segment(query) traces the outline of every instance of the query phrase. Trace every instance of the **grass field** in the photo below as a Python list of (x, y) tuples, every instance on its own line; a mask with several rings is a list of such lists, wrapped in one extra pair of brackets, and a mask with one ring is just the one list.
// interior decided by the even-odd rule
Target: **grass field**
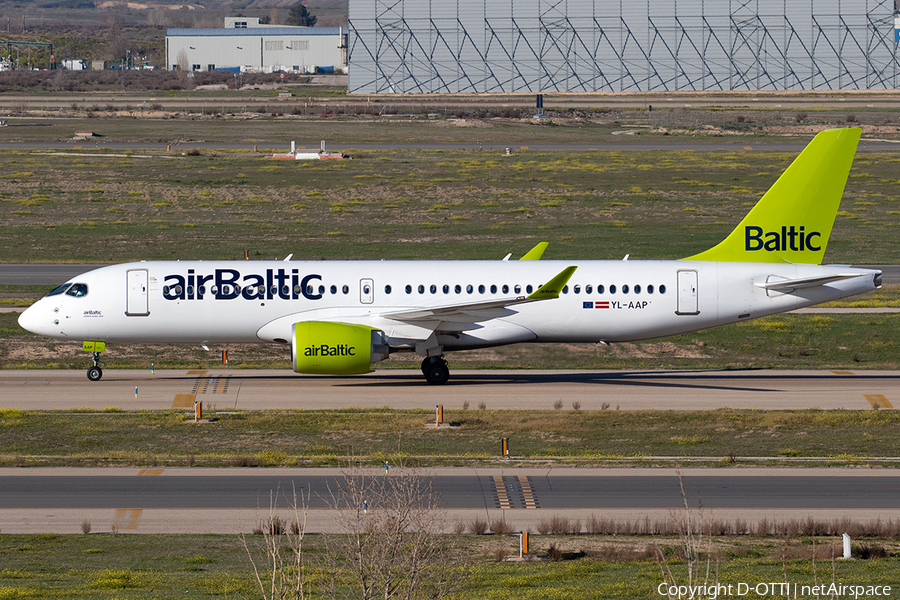
[(380, 465), (387, 459), (429, 466), (490, 466), (498, 462), (500, 437), (511, 439), (514, 459), (503, 466), (540, 463), (579, 466), (614, 465), (670, 466), (682, 459), (700, 459), (710, 465), (734, 466), (748, 457), (769, 458), (749, 464), (858, 465), (895, 464), (878, 458), (900, 456), (900, 442), (895, 434), (900, 421), (897, 411), (792, 410), (788, 411), (722, 410), (706, 411), (618, 411), (614, 404), (606, 411), (576, 411), (566, 405), (563, 410), (501, 411), (446, 406), (444, 420), (460, 424), (449, 430), (428, 429), (422, 425), (433, 421), (433, 413), (418, 411), (352, 409), (332, 411), (289, 410), (240, 412), (207, 410), (205, 416), (218, 420), (206, 427), (185, 426), (191, 417), (183, 411), (125, 412), (112, 408), (100, 413), (81, 408), (71, 412), (0, 409), (0, 466), (339, 466), (346, 456), (355, 456), (369, 465)]
[[(159, 599), (244, 598), (261, 597), (245, 550), (237, 536), (117, 535), (0, 535), (0, 599), (84, 598), (89, 600), (150, 598)], [(646, 536), (626, 540), (615, 536), (532, 536), (532, 550), (535, 556), (546, 556), (552, 543), (562, 560), (550, 562), (497, 563), (497, 558), (517, 553), (517, 538), (496, 536), (458, 536), (450, 540), (461, 563), (469, 565), (469, 575), (457, 597), (480, 600), (528, 600), (547, 599), (652, 598), (663, 579), (653, 548), (659, 545), (678, 583), (686, 584), (686, 564), (677, 557), (678, 538)], [(736, 586), (740, 583), (775, 582), (804, 585), (838, 582), (850, 585), (896, 585), (897, 561), (895, 543), (865, 539), (863, 546), (878, 549), (883, 558), (835, 562), (832, 557), (840, 554), (839, 541), (832, 537), (808, 537), (796, 541), (740, 536), (711, 538), (708, 546), (704, 542), (697, 581)], [(320, 535), (306, 538), (309, 565), (306, 574), (314, 592), (322, 580), (315, 565), (321, 544)], [(262, 537), (249, 536), (250, 549), (258, 553)], [(746, 598), (776, 597), (752, 592)]]
[[(359, 152), (352, 161), (273, 161), (238, 153), (146, 158), (67, 156), (9, 150), (0, 157), (0, 254), (6, 262), (117, 262), (142, 259), (225, 259), (242, 257), (245, 249), (255, 258), (279, 258), (292, 253), (296, 259), (500, 259), (509, 251), (518, 257), (539, 241), (552, 242), (545, 258), (590, 259), (670, 259), (702, 251), (723, 239), (793, 159), (794, 153), (710, 152), (603, 152), (555, 153), (519, 152), (509, 158), (493, 152)], [(865, 153), (856, 159), (825, 259), (834, 263), (900, 263), (900, 247), (896, 243), (899, 208), (896, 171), (900, 158), (891, 153)]]

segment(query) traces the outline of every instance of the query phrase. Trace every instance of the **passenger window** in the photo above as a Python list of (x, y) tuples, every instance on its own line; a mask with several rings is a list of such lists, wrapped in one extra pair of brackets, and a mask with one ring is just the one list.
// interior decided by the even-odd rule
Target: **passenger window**
[(425, 288), (423, 287), (425, 286), (420, 284), (419, 286), (418, 284), (418, 293), (420, 294), (424, 294)]
[(509, 286), (505, 284), (504, 284), (501, 289), (503, 294), (508, 294), (509, 292)]
[(651, 284), (647, 286), (647, 293), (649, 294), (653, 294), (654, 290), (654, 286)]
[(497, 292), (497, 286), (495, 285), (491, 285), (490, 290), (491, 294), (496, 294)]
[[(335, 285), (331, 285), (330, 288), (330, 292), (332, 295), (336, 295), (337, 293), (337, 288)], [(387, 286), (388, 290), (390, 286)]]
[(597, 287), (597, 293), (600, 294), (604, 294), (605, 290), (605, 286), (601, 284), (598, 284)]
[(449, 285), (445, 284), (444, 283), (442, 290), (444, 294), (449, 294), (450, 289)]
[(66, 284), (61, 285), (51, 291), (46, 295), (47, 297), (62, 294), (73, 284), (66, 283)]
[(575, 285), (573, 288), (573, 292), (576, 294), (580, 294), (581, 289), (580, 285)]
[(389, 285), (385, 285), (384, 292), (385, 290), (385, 294), (390, 294), (392, 290), (392, 287)]
[(614, 285), (610, 285), (609, 288), (609, 293), (611, 294), (615, 294), (616, 292), (616, 286)]
[(466, 291), (468, 294), (472, 294), (474, 289), (472, 285), (470, 284), (469, 283), (466, 287)]
[(461, 286), (458, 283), (456, 286), (455, 284), (454, 290), (456, 294), (460, 294), (462, 290)]
[(437, 286), (433, 284), (431, 284), (429, 290), (431, 294), (436, 294), (437, 292)]
[(342, 288), (342, 292), (345, 294), (348, 294), (349, 292), (349, 287), (348, 285), (344, 285)]
[(411, 294), (412, 292), (412, 286), (410, 285), (406, 285), (405, 288), (405, 290), (407, 294)]
[(622, 293), (624, 294), (628, 294), (629, 292), (629, 286), (626, 284), (622, 286)]
[(484, 294), (486, 289), (484, 285), (482, 284), (478, 286), (478, 290), (479, 294)]
[(659, 287), (659, 293), (661, 294), (665, 294), (666, 292), (666, 287), (664, 284), (660, 284)]
[(593, 289), (592, 287), (593, 286), (589, 284), (585, 286), (585, 293), (587, 294), (591, 294)]
[(568, 285), (565, 285), (563, 288), (563, 293), (566, 294), (568, 293)]
[(86, 284), (80, 283), (74, 283), (65, 293), (66, 295), (76, 297), (81, 297), (86, 296), (88, 292), (88, 288)]
[(517, 283), (514, 287), (514, 293), (518, 295), (519, 294), (521, 293), (521, 286), (518, 284)]
[(533, 286), (530, 284), (529, 283), (526, 287), (526, 293), (531, 294), (533, 290)]

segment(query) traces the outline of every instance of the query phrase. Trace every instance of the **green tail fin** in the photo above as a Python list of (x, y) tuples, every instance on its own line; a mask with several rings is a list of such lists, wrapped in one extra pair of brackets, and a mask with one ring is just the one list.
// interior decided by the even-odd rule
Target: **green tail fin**
[(683, 260), (739, 262), (782, 262), (818, 264), (822, 261), (861, 133), (861, 129), (833, 129), (821, 132), (815, 137), (726, 239), (712, 248)]

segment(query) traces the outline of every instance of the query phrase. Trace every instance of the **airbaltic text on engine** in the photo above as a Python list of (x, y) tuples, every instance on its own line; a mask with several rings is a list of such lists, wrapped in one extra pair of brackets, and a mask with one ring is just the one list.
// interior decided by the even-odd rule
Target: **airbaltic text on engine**
[[(188, 269), (187, 275), (171, 274), (164, 277), (163, 297), (168, 300), (202, 300), (207, 291), (217, 300), (228, 300), (241, 298), (249, 300), (298, 299), (302, 296), (310, 300), (322, 299), (322, 295), (314, 292), (311, 281), (321, 281), (321, 274), (308, 274), (301, 277), (298, 269), (280, 269), (266, 269), (265, 275), (254, 273), (243, 275), (235, 269), (216, 269), (212, 275), (196, 274), (194, 269)], [(207, 284), (213, 285), (209, 289), (205, 288)]]
[(821, 233), (815, 231), (807, 233), (802, 225), (797, 229), (794, 225), (788, 226), (782, 226), (780, 233), (776, 231), (764, 232), (763, 227), (753, 226), (745, 226), (745, 251), (756, 251), (761, 250), (770, 251), (820, 251), (822, 246), (814, 246), (811, 240), (815, 237), (821, 238)]
[(334, 346), (330, 346), (326, 344), (305, 347), (304, 356), (356, 356), (356, 347), (342, 344)]

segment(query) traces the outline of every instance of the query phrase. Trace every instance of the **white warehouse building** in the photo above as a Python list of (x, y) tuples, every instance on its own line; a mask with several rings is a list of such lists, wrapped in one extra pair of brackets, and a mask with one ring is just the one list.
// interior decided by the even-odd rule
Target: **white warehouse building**
[(211, 71), (220, 70), (250, 72), (273, 72), (282, 71), (313, 73), (316, 69), (341, 73), (347, 71), (347, 29), (340, 27), (302, 27), (259, 24), (258, 19), (241, 17), (227, 17), (223, 29), (205, 28), (171, 28), (166, 30), (166, 68), (173, 70), (184, 68), (193, 71)]

